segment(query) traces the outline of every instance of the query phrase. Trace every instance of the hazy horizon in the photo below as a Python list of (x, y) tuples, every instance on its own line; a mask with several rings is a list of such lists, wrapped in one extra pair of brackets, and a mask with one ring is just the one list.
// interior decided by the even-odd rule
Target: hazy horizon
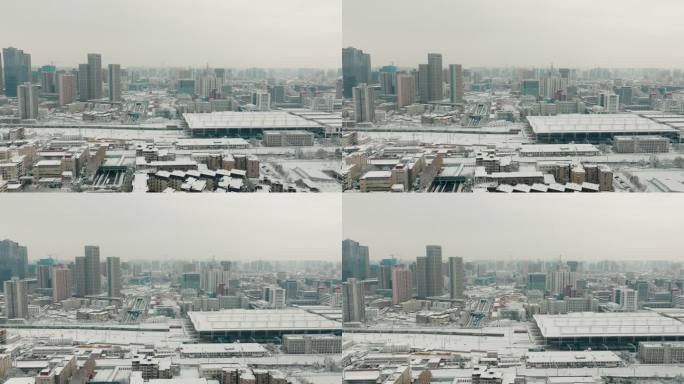
[[(469, 67), (490, 66), (544, 67), (553, 64), (557, 67), (587, 68), (594, 67), (625, 68), (684, 68), (684, 52), (673, 47), (673, 43), (684, 31), (684, 25), (677, 20), (684, 11), (684, 3), (676, 0), (645, 2), (637, 0), (618, 0), (561, 2), (544, 0), (518, 0), (510, 3), (497, 0), (430, 0), (419, 2), (407, 0), (344, 0), (342, 14), (343, 46), (353, 46), (371, 54), (373, 68), (389, 64), (414, 68), (420, 63), (426, 63), (428, 52), (442, 53), (444, 66), (454, 62)], [(656, 29), (652, 21), (658, 20)]]
[(102, 257), (117, 256), (123, 261), (178, 260), (208, 260), (214, 257), (219, 260), (251, 261), (321, 260), (338, 263), (342, 258), (339, 243), (341, 231), (340, 197), (335, 194), (301, 195), (234, 194), (230, 195), (170, 195), (50, 194), (26, 194), (19, 196), (6, 196), (0, 199), (0, 211), (6, 219), (0, 223), (0, 240), (9, 239), (27, 246), (30, 261), (50, 256), (60, 260), (70, 260), (83, 255), (84, 245), (99, 245)]
[(684, 219), (674, 213), (684, 208), (684, 201), (679, 196), (667, 195), (654, 199), (645, 195), (625, 194), (513, 195), (480, 194), (474, 195), (416, 194), (408, 196), (386, 195), (355, 196), (346, 194), (343, 199), (343, 238), (350, 238), (369, 247), (371, 261), (393, 256), (404, 261), (412, 261), (425, 254), (425, 246), (429, 244), (442, 245), (443, 257), (459, 256), (468, 261), (501, 260), (555, 260), (561, 257), (565, 260), (621, 260), (676, 261), (680, 259), (679, 238)]
[(1, 48), (13, 46), (31, 54), (33, 66), (48, 64), (71, 67), (85, 62), (87, 53), (101, 53), (103, 64), (117, 63), (125, 67), (201, 67), (205, 66), (231, 68), (336, 68), (340, 66), (341, 18), (341, 0), (291, 0), (284, 2), (277, 0), (256, 0), (248, 2), (227, 2), (207, 0), (188, 2), (176, 0), (147, 0), (143, 2), (131, 0), (120, 0), (111, 6), (103, 7), (103, 3), (89, 0), (64, 0), (57, 2), (41, 2), (38, 13), (35, 3), (18, 0), (4, 0), (2, 6), (5, 17), (0, 25), (0, 44)]

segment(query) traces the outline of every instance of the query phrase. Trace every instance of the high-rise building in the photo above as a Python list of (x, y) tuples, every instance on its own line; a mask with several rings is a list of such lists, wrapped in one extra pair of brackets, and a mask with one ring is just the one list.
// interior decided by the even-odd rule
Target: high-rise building
[(275, 85), (269, 89), (269, 93), (271, 94), (271, 101), (274, 105), (278, 104), (282, 104), (285, 100), (285, 86), (281, 85)]
[(77, 75), (78, 75), (77, 84), (78, 82), (78, 101), (89, 101), (88, 76), (88, 64), (79, 64)]
[[(197, 79), (196, 86), (196, 93), (203, 98), (210, 99), (214, 99), (218, 98), (221, 89), (223, 85), (219, 79), (212, 75), (207, 76), (202, 76)], [(253, 104), (257, 104), (254, 101)]]
[(201, 286), (201, 277), (199, 273), (195, 272), (187, 272), (182, 274), (181, 281), (181, 289), (194, 289), (199, 290)]
[(19, 49), (12, 47), (3, 49), (2, 55), (4, 62), (4, 87), (6, 96), (11, 97), (17, 97), (19, 85), (31, 81), (31, 56)]
[(177, 90), (178, 94), (183, 94), (194, 95), (195, 93), (195, 83), (196, 83), (194, 79), (179, 79), (177, 85)]
[(57, 88), (56, 79), (56, 67), (52, 65), (45, 65), (40, 68), (39, 75), (40, 77), (39, 82), (40, 80), (41, 93), (46, 94), (52, 94), (56, 93), (56, 86)]
[(427, 279), (427, 260), (425, 256), (420, 256), (416, 258), (415, 270), (414, 272), (415, 276), (416, 296), (420, 299), (424, 299), (429, 296), (428, 292)]
[(538, 290), (543, 291), (547, 288), (546, 277), (546, 273), (538, 272), (528, 273), (527, 290)]
[(70, 271), (66, 268), (57, 267), (52, 269), (52, 285), (53, 301), (58, 302), (65, 299), (71, 297), (71, 286)]
[(449, 263), (448, 272), (449, 270), (449, 290), (451, 299), (463, 299), (464, 295), (465, 285), (465, 278), (463, 260), (461, 257), (449, 257), (448, 261)]
[(429, 85), (428, 76), (429, 68), (428, 64), (419, 64), (418, 72), (417, 93), (419, 102), (425, 103), (429, 101)]
[(624, 105), (632, 105), (633, 103), (633, 88), (630, 86), (622, 86), (619, 90), (618, 94), (620, 103)]
[(464, 90), (463, 75), (462, 66), (459, 64), (450, 64), (449, 67), (449, 75), (450, 97), (450, 101), (453, 103), (463, 103), (464, 95)]
[(398, 109), (408, 105), (414, 104), (416, 100), (416, 87), (415, 76), (408, 74), (400, 73), (396, 75), (396, 83), (397, 105)]
[(617, 113), (619, 106), (619, 97), (617, 94), (610, 92), (600, 92), (598, 99), (598, 105), (604, 108), (605, 113)]
[(3, 95), (4, 93), (4, 74), (2, 60), (2, 53), (0, 53), (0, 95)]
[(270, 93), (263, 91), (253, 93), (253, 102), (256, 107), (256, 110), (261, 111), (270, 111), (271, 97)]
[(299, 284), (297, 280), (287, 280), (285, 283), (286, 296), (288, 300), (293, 300), (297, 299), (298, 295)]
[(613, 301), (617, 304), (619, 304), (621, 310), (627, 312), (633, 312), (637, 311), (638, 307), (638, 294), (636, 290), (626, 287), (613, 288)]
[(18, 100), (20, 116), (21, 120), (30, 119), (38, 119), (38, 96), (39, 90), (37, 86), (28, 82), (18, 86)]
[(107, 257), (106, 263), (107, 281), (107, 289), (108, 297), (121, 297), (121, 278), (120, 257)]
[(18, 278), (13, 278), (4, 282), (4, 286), (5, 308), (4, 312), (6, 319), (14, 319), (19, 318), (28, 319), (29, 315), (28, 308), (28, 298), (27, 285), (26, 281)]
[(435, 245), (428, 245), (426, 248), (426, 256), (417, 258), (416, 270), (417, 296), (423, 299), (428, 297), (441, 296), (443, 293), (442, 253), (441, 246)]
[(539, 99), (540, 93), (540, 83), (538, 79), (527, 79), (522, 81), (521, 86), (521, 94), (524, 96), (532, 96)]
[(560, 100), (562, 98), (558, 96), (567, 95), (568, 83), (569, 80), (555, 75), (546, 75), (541, 79), (540, 86), (540, 94), (545, 97), (543, 98)]
[(230, 277), (230, 273), (222, 268), (210, 267), (212, 268), (206, 268), (201, 270), (200, 285), (201, 289), (208, 293), (215, 293), (219, 290), (219, 286), (223, 285), (225, 286), (228, 282)]
[(75, 273), (76, 275), (76, 291), (79, 296), (97, 295), (101, 293), (101, 280), (99, 246), (85, 246), (85, 256), (81, 257), (76, 257)]
[(87, 55), (87, 78), (88, 100), (101, 99), (103, 96), (103, 76), (101, 56), (100, 54), (94, 54), (92, 53)]
[(381, 93), (385, 95), (392, 95), (396, 94), (396, 72), (385, 72), (381, 71), (379, 74), (379, 77)]
[(38, 264), (36, 267), (36, 276), (37, 284), (39, 288), (52, 288), (52, 265), (46, 264)]
[(371, 59), (369, 54), (363, 52), (362, 50), (351, 47), (347, 47), (342, 49), (342, 63), (343, 85), (343, 96), (350, 99), (353, 95), (353, 88), (360, 84), (370, 84), (372, 79), (371, 76)]
[(442, 250), (441, 246), (435, 245), (427, 245), (426, 250), (427, 267), (426, 271), (428, 284), (428, 296), (439, 296), (443, 294), (443, 289), (442, 254)]
[(367, 246), (364, 246), (355, 241), (350, 239), (342, 240), (342, 281), (345, 281), (350, 278), (355, 278), (359, 280), (364, 280), (370, 277), (369, 256), (369, 250)]
[(73, 271), (72, 275), (74, 278), (75, 292), (75, 296), (82, 297), (86, 296), (86, 284), (85, 261), (85, 257), (81, 256), (77, 256), (73, 265)]
[(17, 277), (22, 279), (28, 277), (28, 263), (27, 248), (18, 244), (10, 240), (2, 240), (0, 243), (0, 283), (9, 280), (13, 277)]
[(108, 86), (109, 100), (112, 102), (117, 102), (121, 101), (121, 69), (119, 64), (108, 64)]
[(391, 273), (392, 275), (392, 303), (395, 305), (410, 300), (412, 296), (411, 272), (403, 266), (393, 266)]
[(427, 73), (428, 89), (428, 101), (439, 101), (443, 99), (443, 76), (442, 55), (435, 53), (428, 53), (428, 69)]
[(392, 289), (392, 282), (391, 278), (392, 274), (392, 269), (393, 265), (387, 264), (380, 264), (378, 267), (377, 275), (378, 283), (378, 289)]
[(374, 122), (375, 118), (375, 105), (373, 89), (365, 84), (360, 84), (353, 88), (353, 97), (355, 117), (355, 122)]
[(566, 267), (560, 267), (552, 271), (547, 274), (546, 284), (546, 288), (553, 294), (563, 294), (568, 287), (574, 287), (577, 279), (577, 273), (571, 271)]
[(59, 101), (59, 105), (62, 106), (72, 103), (76, 97), (76, 77), (72, 74), (59, 74), (57, 80), (58, 95)]
[(286, 291), (279, 287), (269, 287), (268, 292), (266, 299), (269, 303), (269, 307), (278, 309), (286, 307)]
[(638, 302), (644, 302), (648, 301), (649, 297), (649, 285), (648, 281), (642, 280), (638, 280), (633, 284), (633, 288), (637, 293)]
[(566, 265), (571, 272), (579, 272), (581, 268), (581, 264), (579, 261), (575, 261), (571, 260), (565, 262)]
[(354, 278), (350, 278), (344, 282), (342, 287), (343, 293), (343, 322), (364, 322), (365, 320), (364, 283)]

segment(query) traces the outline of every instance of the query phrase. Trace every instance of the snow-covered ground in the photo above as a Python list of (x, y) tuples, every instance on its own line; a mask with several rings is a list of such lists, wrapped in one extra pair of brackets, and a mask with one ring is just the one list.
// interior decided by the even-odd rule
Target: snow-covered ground
[(182, 329), (172, 329), (168, 332), (150, 331), (125, 331), (103, 330), (71, 329), (57, 329), (34, 328), (30, 329), (12, 329), (8, 330), (10, 336), (14, 335), (18, 335), (24, 338), (31, 338), (36, 337), (40, 338), (71, 339), (78, 342), (86, 344), (92, 343), (129, 344), (153, 344), (157, 346), (170, 347), (176, 347), (181, 345), (182, 343), (192, 341), (191, 337), (184, 335)]
[(624, 168), (619, 170), (623, 174), (629, 174), (638, 177), (640, 184), (646, 186), (646, 192), (684, 192), (684, 169), (670, 169), (648, 168)]
[[(444, 350), (462, 352), (489, 350), (495, 350), (501, 353), (513, 353), (523, 355), (529, 348), (536, 347), (530, 339), (527, 333), (514, 333), (515, 327), (492, 327), (482, 329), (482, 332), (486, 332), (503, 334), (503, 337), (485, 336), (447, 335), (426, 334), (418, 331), (414, 334), (396, 334), (382, 333), (378, 334), (358, 333), (345, 333), (343, 337), (345, 342), (350, 341), (357, 343), (384, 343), (396, 345), (408, 344), (416, 348), (423, 348), (427, 350)], [(458, 329), (464, 332), (473, 332), (473, 329)], [(448, 330), (441, 326), (440, 330)]]
[(414, 132), (365, 132), (363, 135), (368, 137), (372, 140), (396, 140), (435, 144), (468, 145), (497, 145), (517, 148), (525, 143), (529, 143), (531, 140), (526, 139), (523, 134), (480, 134), (454, 133), (447, 133), (425, 132), (416, 131)]
[(85, 138), (104, 139), (150, 140), (161, 137), (170, 138), (179, 138), (187, 136), (182, 130), (168, 130), (164, 129), (144, 130), (121, 129), (83, 128), (34, 128), (26, 130), (28, 135), (35, 134), (41, 136), (55, 135), (76, 136), (81, 136)]

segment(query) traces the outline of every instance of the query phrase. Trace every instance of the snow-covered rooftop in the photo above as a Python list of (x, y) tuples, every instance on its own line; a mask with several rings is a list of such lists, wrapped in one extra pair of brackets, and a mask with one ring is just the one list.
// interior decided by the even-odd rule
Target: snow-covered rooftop
[(635, 336), (648, 335), (671, 336), (684, 336), (684, 323), (670, 317), (664, 316), (660, 313), (653, 311), (644, 311), (640, 312), (629, 312), (607, 313), (581, 312), (558, 315), (535, 315), (534, 318), (544, 338), (563, 338), (601, 336)]
[(322, 330), (341, 329), (341, 323), (326, 318), (317, 314), (297, 308), (290, 308), (286, 309), (271, 309), (257, 310), (233, 309), (218, 311), (197, 312), (195, 311), (187, 313), (195, 329), (199, 332), (248, 330), (292, 330), (299, 329)]
[(648, 132), (656, 133), (661, 132), (675, 132), (676, 130), (663, 124), (639, 116), (634, 114), (563, 114), (565, 115), (547, 116), (528, 116), (527, 118), (535, 134), (565, 133), (580, 132), (605, 133)]
[(286, 112), (276, 111), (271, 112), (223, 112), (201, 113), (186, 113), (182, 115), (191, 130), (198, 129), (300, 129), (321, 128), (320, 124)]

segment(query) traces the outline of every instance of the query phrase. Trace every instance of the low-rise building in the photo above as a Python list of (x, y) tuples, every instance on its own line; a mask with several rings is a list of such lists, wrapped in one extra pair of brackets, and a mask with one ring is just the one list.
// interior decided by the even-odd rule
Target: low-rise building
[(393, 184), (392, 179), (392, 171), (369, 171), (364, 174), (360, 179), (360, 192), (380, 192), (389, 191)]
[(616, 136), (614, 139), (614, 150), (618, 153), (665, 153), (669, 151), (670, 140), (668, 138), (660, 136)]
[(681, 364), (684, 360), (684, 342), (640, 342), (638, 346), (638, 356), (640, 361), (645, 364)]
[(263, 135), (263, 144), (268, 147), (291, 146), (312, 146), (314, 143), (314, 134), (306, 131), (266, 131)]
[(221, 358), (244, 357), (259, 357), (268, 355), (268, 351), (261, 345), (257, 343), (202, 343), (198, 344), (183, 344), (180, 348), (180, 356), (186, 358)]
[(587, 368), (585, 367), (596, 368), (617, 367), (622, 365), (622, 359), (612, 351), (547, 351), (543, 352), (527, 352), (525, 358), (526, 366), (529, 368)]
[(62, 165), (62, 160), (42, 160), (33, 165), (33, 174), (36, 179), (45, 178), (43, 177), (54, 178), (61, 178), (63, 170)]
[(336, 354), (342, 352), (342, 339), (340, 336), (330, 335), (283, 335), (283, 348), (286, 353), (291, 354)]

